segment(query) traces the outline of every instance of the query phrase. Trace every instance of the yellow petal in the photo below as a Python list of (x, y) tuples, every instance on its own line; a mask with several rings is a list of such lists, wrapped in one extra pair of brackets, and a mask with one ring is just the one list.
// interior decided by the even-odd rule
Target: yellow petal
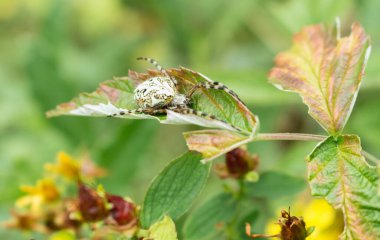
[(80, 170), (80, 166), (79, 162), (72, 158), (71, 156), (64, 152), (59, 152), (58, 155), (58, 162), (55, 164), (45, 164), (45, 170), (49, 172), (58, 174), (63, 176), (71, 180), (77, 180), (79, 176)]
[(39, 209), (40, 205), (44, 202), (50, 202), (54, 201), (59, 198), (60, 195), (58, 190), (55, 184), (52, 180), (48, 178), (44, 178), (37, 181), (36, 186), (22, 186), (20, 187), (21, 191), (25, 192), (26, 194), (27, 195), (20, 198), (16, 201), (16, 206), (21, 207), (25, 207), (30, 206), (34, 209)]
[(37, 185), (38, 191), (39, 189), (39, 194), (43, 197), (44, 201), (48, 202), (56, 200), (58, 197), (59, 199), (59, 192), (54, 182), (50, 179), (43, 179), (38, 181)]
[(266, 231), (265, 229), (266, 234), (270, 235), (274, 235), (280, 233), (281, 229), (280, 225), (276, 223), (279, 221), (276, 219), (275, 219), (268, 221), (268, 222), (266, 226)]
[(335, 218), (335, 210), (323, 199), (314, 199), (308, 204), (304, 210), (303, 217), (308, 226), (315, 226), (317, 230), (318, 229), (321, 230), (325, 229), (329, 227), (334, 224)]

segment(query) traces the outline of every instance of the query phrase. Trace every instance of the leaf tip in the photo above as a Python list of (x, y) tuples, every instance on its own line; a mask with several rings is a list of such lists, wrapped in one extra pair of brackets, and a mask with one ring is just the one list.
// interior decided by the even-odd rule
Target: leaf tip
[(370, 42), (369, 45), (366, 50), (364, 59), (363, 66), (364, 67), (366, 66), (372, 50), (372, 46)]

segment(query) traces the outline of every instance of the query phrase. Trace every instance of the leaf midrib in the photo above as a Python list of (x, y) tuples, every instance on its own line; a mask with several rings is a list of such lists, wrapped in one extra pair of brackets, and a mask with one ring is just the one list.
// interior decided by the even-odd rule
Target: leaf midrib
[[(331, 110), (329, 107), (327, 99), (322, 90), (321, 82), (321, 78), (320, 77), (315, 70), (312, 64), (310, 59), (308, 59), (301, 54), (297, 53), (298, 56), (304, 61), (311, 71), (310, 71), (314, 77), (316, 79), (319, 91), (324, 101), (327, 112), (330, 117), (330, 124), (332, 124), (333, 125), (328, 128), (332, 127), (333, 128), (329, 130), (332, 130), (334, 134), (336, 130), (335, 128), (335, 124), (334, 119), (332, 115)], [(323, 56), (320, 63), (318, 63), (319, 69), (325, 57), (325, 55), (324, 55)], [(309, 42), (307, 40), (306, 42), (307, 48), (312, 49)], [(323, 50), (325, 50), (325, 45), (323, 45)], [(325, 40), (324, 39), (323, 44), (325, 44)], [(325, 51), (322, 53), (325, 54)]]
[(351, 226), (350, 220), (348, 216), (349, 216), (349, 210), (347, 209), (348, 207), (346, 204), (346, 178), (344, 174), (344, 167), (345, 169), (343, 158), (340, 158), (341, 153), (340, 155), (341, 150), (339, 146), (339, 144), (337, 144), (336, 147), (337, 147), (337, 151), (336, 156), (338, 160), (340, 176), (339, 176), (341, 180), (342, 196), (342, 204), (341, 202), (344, 220), (346, 226), (345, 227), (349, 232), (350, 230), (351, 235), (353, 235), (350, 227), (349, 229), (348, 226)]
[[(339, 161), (340, 176), (342, 188), (342, 208), (344, 219), (347, 226), (352, 226), (347, 229), (353, 237), (357, 234), (350, 229), (359, 228), (363, 231), (361, 232), (366, 232), (366, 229), (362, 227), (365, 225), (370, 225), (372, 230), (372, 225), (370, 221), (367, 221), (365, 217), (360, 219), (360, 225), (353, 225), (350, 220), (349, 215), (349, 209), (348, 205), (355, 206), (355, 213), (360, 216), (361, 216), (360, 210), (358, 206), (357, 206), (352, 202), (347, 190), (350, 188), (350, 184), (346, 184), (350, 181), (344, 173), (345, 173), (344, 169), (346, 168), (345, 164), (349, 164), (363, 177), (374, 187), (376, 188), (376, 186), (373, 186), (373, 182), (364, 174), (350, 161), (344, 157), (343, 153), (347, 154), (352, 155), (360, 161), (361, 160), (360, 155), (355, 154), (351, 152), (344, 151), (338, 143), (337, 148), (337, 157)], [(363, 219), (364, 221), (366, 223), (363, 223)], [(347, 200), (347, 205), (346, 203)]]

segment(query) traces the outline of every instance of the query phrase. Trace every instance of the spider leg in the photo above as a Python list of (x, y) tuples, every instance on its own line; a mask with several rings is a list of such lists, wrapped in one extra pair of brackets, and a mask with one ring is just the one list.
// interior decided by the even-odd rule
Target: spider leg
[(111, 115), (106, 116), (108, 117), (112, 117), (121, 116), (129, 114), (143, 114), (154, 115), (166, 113), (166, 109), (155, 109), (151, 108), (145, 109), (140, 108), (136, 109), (123, 111), (118, 112), (120, 113), (115, 113)]
[(208, 114), (204, 112), (196, 110), (189, 108), (172, 108), (174, 109), (169, 109), (171, 110), (178, 113), (186, 115), (192, 114), (209, 120), (216, 120), (228, 125), (232, 128), (240, 132), (242, 131), (241, 129), (236, 127), (225, 121), (220, 119), (213, 115)]
[(167, 77), (171, 79), (175, 84), (176, 86), (177, 84), (177, 80), (169, 75), (167, 71), (155, 60), (151, 58), (145, 57), (138, 57), (137, 60), (143, 60), (147, 61), (152, 64), (152, 65), (156, 67), (156, 69), (166, 76)]
[(223, 84), (218, 82), (202, 82), (195, 85), (191, 88), (187, 94), (187, 98), (191, 99), (192, 95), (199, 89), (213, 89), (220, 90), (224, 91), (233, 96), (233, 97), (244, 105), (246, 106), (246, 105), (239, 97), (236, 93)]
[(152, 64), (152, 65), (156, 67), (156, 69), (166, 76), (169, 77), (170, 77), (166, 70), (155, 60), (151, 58), (145, 57), (138, 57), (137, 60), (143, 60), (147, 61)]
[(194, 115), (210, 120), (216, 120), (224, 123), (228, 125), (232, 128), (240, 132), (242, 130), (232, 125), (225, 121), (220, 119), (213, 115), (208, 114), (204, 112), (181, 106), (181, 107), (176, 108), (164, 109), (155, 109), (151, 108), (145, 109), (140, 108), (131, 110), (121, 111), (118, 113), (106, 116), (108, 117), (112, 117), (121, 116), (128, 114), (136, 114), (136, 113), (152, 115), (162, 114), (166, 114), (168, 110), (172, 110), (171, 111), (186, 115), (190, 115), (190, 114)]

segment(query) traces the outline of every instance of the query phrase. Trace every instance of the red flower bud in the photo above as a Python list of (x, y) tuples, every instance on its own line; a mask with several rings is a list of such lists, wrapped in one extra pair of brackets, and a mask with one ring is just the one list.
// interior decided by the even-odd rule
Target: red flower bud
[(81, 213), (82, 217), (84, 221), (92, 222), (101, 220), (107, 217), (108, 213), (105, 203), (104, 198), (103, 198), (93, 189), (83, 184), (79, 184), (79, 209)]
[(113, 208), (109, 211), (113, 219), (120, 225), (124, 225), (129, 224), (136, 220), (136, 208), (134, 204), (123, 199), (122, 197), (114, 195), (107, 195), (107, 199), (109, 203), (112, 203)]
[(245, 174), (250, 171), (255, 170), (258, 164), (258, 157), (256, 156), (251, 156), (249, 152), (246, 150), (242, 148), (236, 148), (226, 154), (226, 163), (227, 169), (230, 174), (235, 175), (241, 176)]

